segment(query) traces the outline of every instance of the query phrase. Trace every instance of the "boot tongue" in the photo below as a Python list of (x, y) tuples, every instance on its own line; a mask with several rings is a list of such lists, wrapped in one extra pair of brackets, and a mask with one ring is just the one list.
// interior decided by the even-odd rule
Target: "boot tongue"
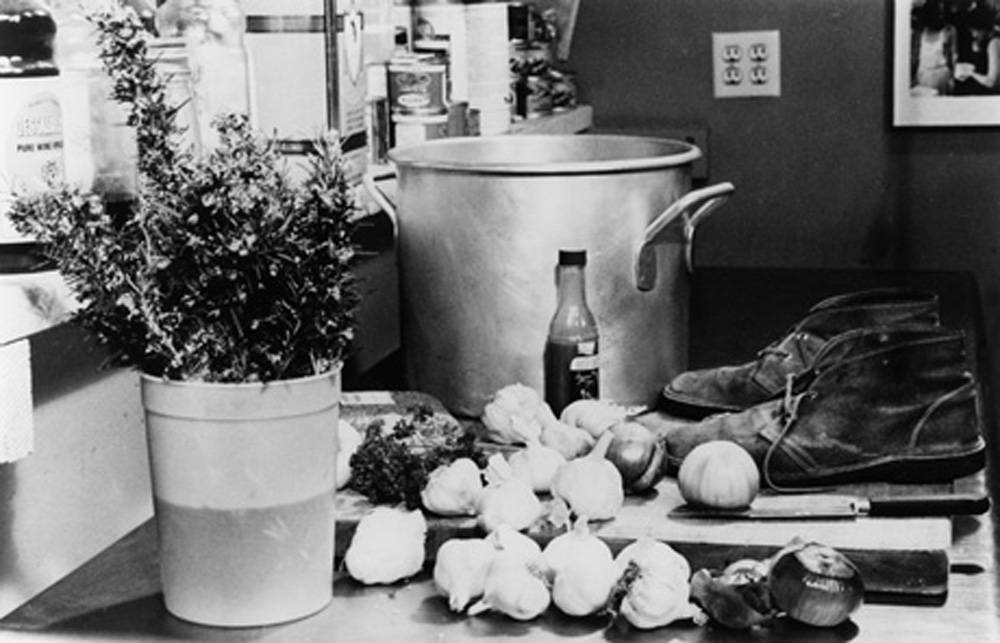
[(818, 336), (808, 332), (798, 331), (786, 335), (780, 342), (762, 350), (752, 378), (766, 388), (773, 391), (781, 390), (785, 385), (785, 379), (789, 373), (798, 373), (806, 370), (828, 341), (825, 337)]

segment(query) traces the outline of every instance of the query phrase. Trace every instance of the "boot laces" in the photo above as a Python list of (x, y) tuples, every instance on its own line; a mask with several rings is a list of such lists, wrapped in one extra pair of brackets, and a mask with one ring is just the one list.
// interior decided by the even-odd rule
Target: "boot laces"
[(782, 428), (777, 436), (768, 447), (761, 468), (765, 484), (770, 488), (781, 493), (801, 493), (814, 492), (824, 488), (818, 487), (789, 488), (775, 483), (771, 476), (770, 469), (771, 459), (797, 419), (800, 405), (805, 398), (811, 397), (815, 394), (808, 390), (795, 394), (796, 375), (789, 372), (786, 376), (784, 395), (779, 411)]
[(805, 351), (802, 346), (802, 342), (808, 337), (807, 333), (800, 331), (795, 331), (784, 338), (773, 343), (759, 350), (757, 354), (757, 362), (755, 367), (758, 371), (762, 367), (769, 357), (775, 357), (781, 360), (787, 360), (791, 358), (797, 358), (801, 363), (805, 361), (804, 357)]

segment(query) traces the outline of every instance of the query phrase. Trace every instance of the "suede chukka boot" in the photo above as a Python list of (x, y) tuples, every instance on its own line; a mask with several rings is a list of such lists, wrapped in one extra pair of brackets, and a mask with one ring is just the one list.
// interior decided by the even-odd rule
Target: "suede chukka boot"
[(661, 412), (650, 412), (637, 419), (655, 431), (667, 444), (669, 467), (675, 468), (694, 447), (710, 440), (730, 440), (745, 447), (759, 465), (765, 482), (774, 488), (867, 482), (919, 483), (944, 482), (979, 471), (985, 464), (985, 445), (981, 432), (981, 413), (977, 383), (967, 367), (963, 333), (939, 328), (897, 326), (854, 330), (837, 336), (821, 349), (811, 370), (797, 377), (790, 376), (785, 395), (740, 412), (719, 414), (697, 422), (680, 422)]
[(745, 364), (689, 371), (679, 374), (663, 389), (659, 404), (661, 409), (677, 417), (699, 419), (716, 413), (741, 411), (782, 394), (788, 375), (796, 375), (810, 368), (818, 354), (829, 341), (838, 335), (858, 328), (888, 326), (897, 324), (939, 326), (939, 302), (936, 294), (920, 290), (900, 288), (884, 288), (840, 295), (826, 299), (817, 304), (781, 338), (759, 352), (756, 359)]

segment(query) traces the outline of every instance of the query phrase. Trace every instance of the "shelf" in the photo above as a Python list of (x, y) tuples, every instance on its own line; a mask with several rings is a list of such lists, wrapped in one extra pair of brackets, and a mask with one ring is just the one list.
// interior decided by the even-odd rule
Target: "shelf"
[(0, 346), (28, 337), (60, 323), (65, 320), (78, 305), (60, 274), (54, 271), (0, 275), (0, 310), (4, 311), (0, 321)]

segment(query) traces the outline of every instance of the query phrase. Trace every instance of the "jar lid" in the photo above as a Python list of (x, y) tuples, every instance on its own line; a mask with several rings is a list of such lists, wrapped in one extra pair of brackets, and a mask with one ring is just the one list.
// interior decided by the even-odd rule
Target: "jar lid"
[(56, 31), (56, 22), (46, 5), (35, 0), (0, 0), (0, 77), (48, 76), (57, 75), (59, 71), (54, 59), (54, 43)]

